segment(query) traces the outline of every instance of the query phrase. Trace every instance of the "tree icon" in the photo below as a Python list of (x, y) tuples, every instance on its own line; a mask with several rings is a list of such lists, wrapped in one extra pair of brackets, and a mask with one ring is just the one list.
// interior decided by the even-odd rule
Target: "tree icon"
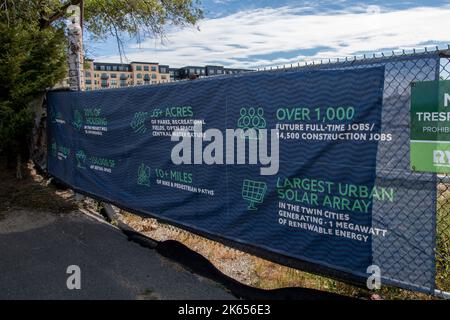
[(85, 169), (85, 164), (87, 156), (86, 155), (83, 150), (79, 150), (76, 154), (77, 166), (79, 168)]
[(79, 110), (75, 110), (74, 113), (74, 119), (73, 123), (74, 127), (78, 130), (81, 130), (83, 124), (83, 120), (82, 115)]
[(147, 118), (148, 114), (147, 112), (138, 112), (134, 114), (134, 117), (130, 125), (136, 134), (137, 133), (144, 133), (147, 131), (147, 127), (145, 126), (145, 122)]
[(139, 167), (138, 172), (137, 184), (140, 185), (146, 185), (144, 186), (150, 187), (150, 167), (146, 166), (143, 162)]

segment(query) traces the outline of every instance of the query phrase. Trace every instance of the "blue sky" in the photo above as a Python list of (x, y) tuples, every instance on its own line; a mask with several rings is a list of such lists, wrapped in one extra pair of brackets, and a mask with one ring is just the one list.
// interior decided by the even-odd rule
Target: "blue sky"
[[(160, 39), (144, 39), (139, 45), (133, 38), (125, 43), (126, 56), (123, 62), (136, 61), (151, 61), (178, 67), (185, 65), (219, 64), (231, 67), (253, 68), (294, 63), (304, 60), (323, 59), (399, 49), (408, 49), (435, 45), (444, 46), (450, 43), (450, 0), (406, 1), (373, 1), (321, 0), (317, 1), (267, 0), (248, 1), (240, 0), (202, 0), (202, 6), (205, 12), (205, 18), (194, 28), (178, 28), (168, 27), (166, 38), (162, 43)], [(120, 58), (114, 38), (97, 43), (86, 39), (87, 54), (98, 61), (119, 62)]]

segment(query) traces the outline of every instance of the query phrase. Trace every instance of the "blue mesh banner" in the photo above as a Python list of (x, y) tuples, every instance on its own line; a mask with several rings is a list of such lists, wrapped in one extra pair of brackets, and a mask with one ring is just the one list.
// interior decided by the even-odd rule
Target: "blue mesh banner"
[(331, 270), (343, 278), (352, 276), (362, 282), (369, 276), (368, 267), (375, 265), (381, 271), (381, 282), (423, 291), (431, 291), (434, 287), (434, 246), (436, 199), (436, 181), (433, 175), (416, 175), (408, 169), (408, 157), (398, 157), (398, 149), (409, 150), (407, 120), (409, 96), (399, 100), (392, 99), (404, 93), (384, 87), (389, 71), (384, 64), (359, 68), (332, 70), (309, 70), (282, 72), (260, 72), (236, 76), (211, 78), (160, 85), (86, 92), (52, 92), (48, 94), (48, 170), (55, 177), (76, 190), (135, 212), (157, 218), (206, 236), (250, 248), (273, 260), (296, 267), (302, 261), (319, 270)]

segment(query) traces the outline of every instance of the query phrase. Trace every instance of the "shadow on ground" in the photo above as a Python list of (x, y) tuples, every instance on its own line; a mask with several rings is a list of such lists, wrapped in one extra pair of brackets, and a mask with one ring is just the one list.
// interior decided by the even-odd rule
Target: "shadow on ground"
[[(3, 279), (0, 284), (0, 297), (25, 299), (230, 299), (234, 297), (255, 300), (265, 299), (338, 300), (348, 300), (348, 297), (307, 288), (287, 288), (267, 290), (247, 286), (220, 272), (209, 260), (178, 242), (173, 240), (158, 242), (128, 229), (123, 231), (127, 237), (135, 243), (129, 242), (118, 230), (104, 224), (96, 222), (80, 213), (77, 205), (73, 200), (73, 192), (48, 185), (42, 177), (29, 173), (33, 170), (29, 165), (24, 180), (18, 181), (12, 170), (0, 170), (0, 249), (3, 254), (0, 269)], [(71, 264), (80, 265), (84, 271), (86, 289), (79, 292), (68, 291), (65, 283), (67, 266)], [(171, 262), (165, 263), (161, 256), (178, 263), (182, 268)]]
[(123, 230), (129, 239), (145, 247), (156, 250), (159, 254), (180, 264), (189, 271), (214, 281), (222, 285), (238, 298), (253, 300), (356, 300), (349, 297), (327, 292), (306, 288), (300, 288), (296, 287), (275, 289), (269, 290), (261, 289), (245, 285), (224, 274), (220, 271), (206, 258), (177, 241), (171, 240), (157, 242), (138, 233), (128, 230)]

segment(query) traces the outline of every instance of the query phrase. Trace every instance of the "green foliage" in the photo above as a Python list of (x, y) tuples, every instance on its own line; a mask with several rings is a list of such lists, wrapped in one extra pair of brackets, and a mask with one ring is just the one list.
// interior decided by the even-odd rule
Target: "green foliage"
[[(110, 36), (120, 37), (124, 34), (139, 38), (143, 36), (163, 36), (165, 26), (170, 25), (182, 26), (193, 25), (204, 16), (198, 0), (84, 0), (84, 27), (89, 33), (98, 38), (103, 38)], [(24, 19), (38, 21), (42, 28), (48, 27), (68, 17), (67, 10), (70, 5), (79, 5), (82, 0), (2, 0), (3, 4), (3, 14), (6, 19), (10, 16), (20, 16)]]
[(65, 77), (66, 69), (65, 65), (66, 57), (66, 43), (64, 33), (61, 29), (54, 28), (40, 29), (37, 22), (26, 22), (21, 19), (0, 22), (0, 149), (11, 155), (25, 152), (27, 139), (32, 125), (33, 113), (30, 102), (46, 89), (52, 86)]
[(155, 0), (85, 0), (84, 4), (85, 10), (85, 25), (88, 31), (96, 37), (103, 38), (109, 35), (118, 36), (122, 33), (127, 33), (133, 37), (163, 35), (165, 26), (169, 24), (179, 26), (194, 25), (203, 16), (203, 12), (199, 7), (199, 2), (195, 0), (165, 0), (161, 1)]
[[(0, 151), (5, 151), (9, 154), (17, 154), (26, 148), (33, 117), (30, 102), (47, 88), (52, 87), (65, 76), (67, 43), (64, 34), (65, 20), (69, 15), (67, 11), (70, 5), (79, 5), (82, 0), (0, 0)], [(104, 38), (112, 35), (116, 37), (121, 52), (121, 38), (123, 34), (139, 38), (143, 36), (163, 36), (165, 25), (175, 25), (180, 26), (193, 25), (203, 16), (197, 0), (84, 0), (84, 28), (97, 38)]]

